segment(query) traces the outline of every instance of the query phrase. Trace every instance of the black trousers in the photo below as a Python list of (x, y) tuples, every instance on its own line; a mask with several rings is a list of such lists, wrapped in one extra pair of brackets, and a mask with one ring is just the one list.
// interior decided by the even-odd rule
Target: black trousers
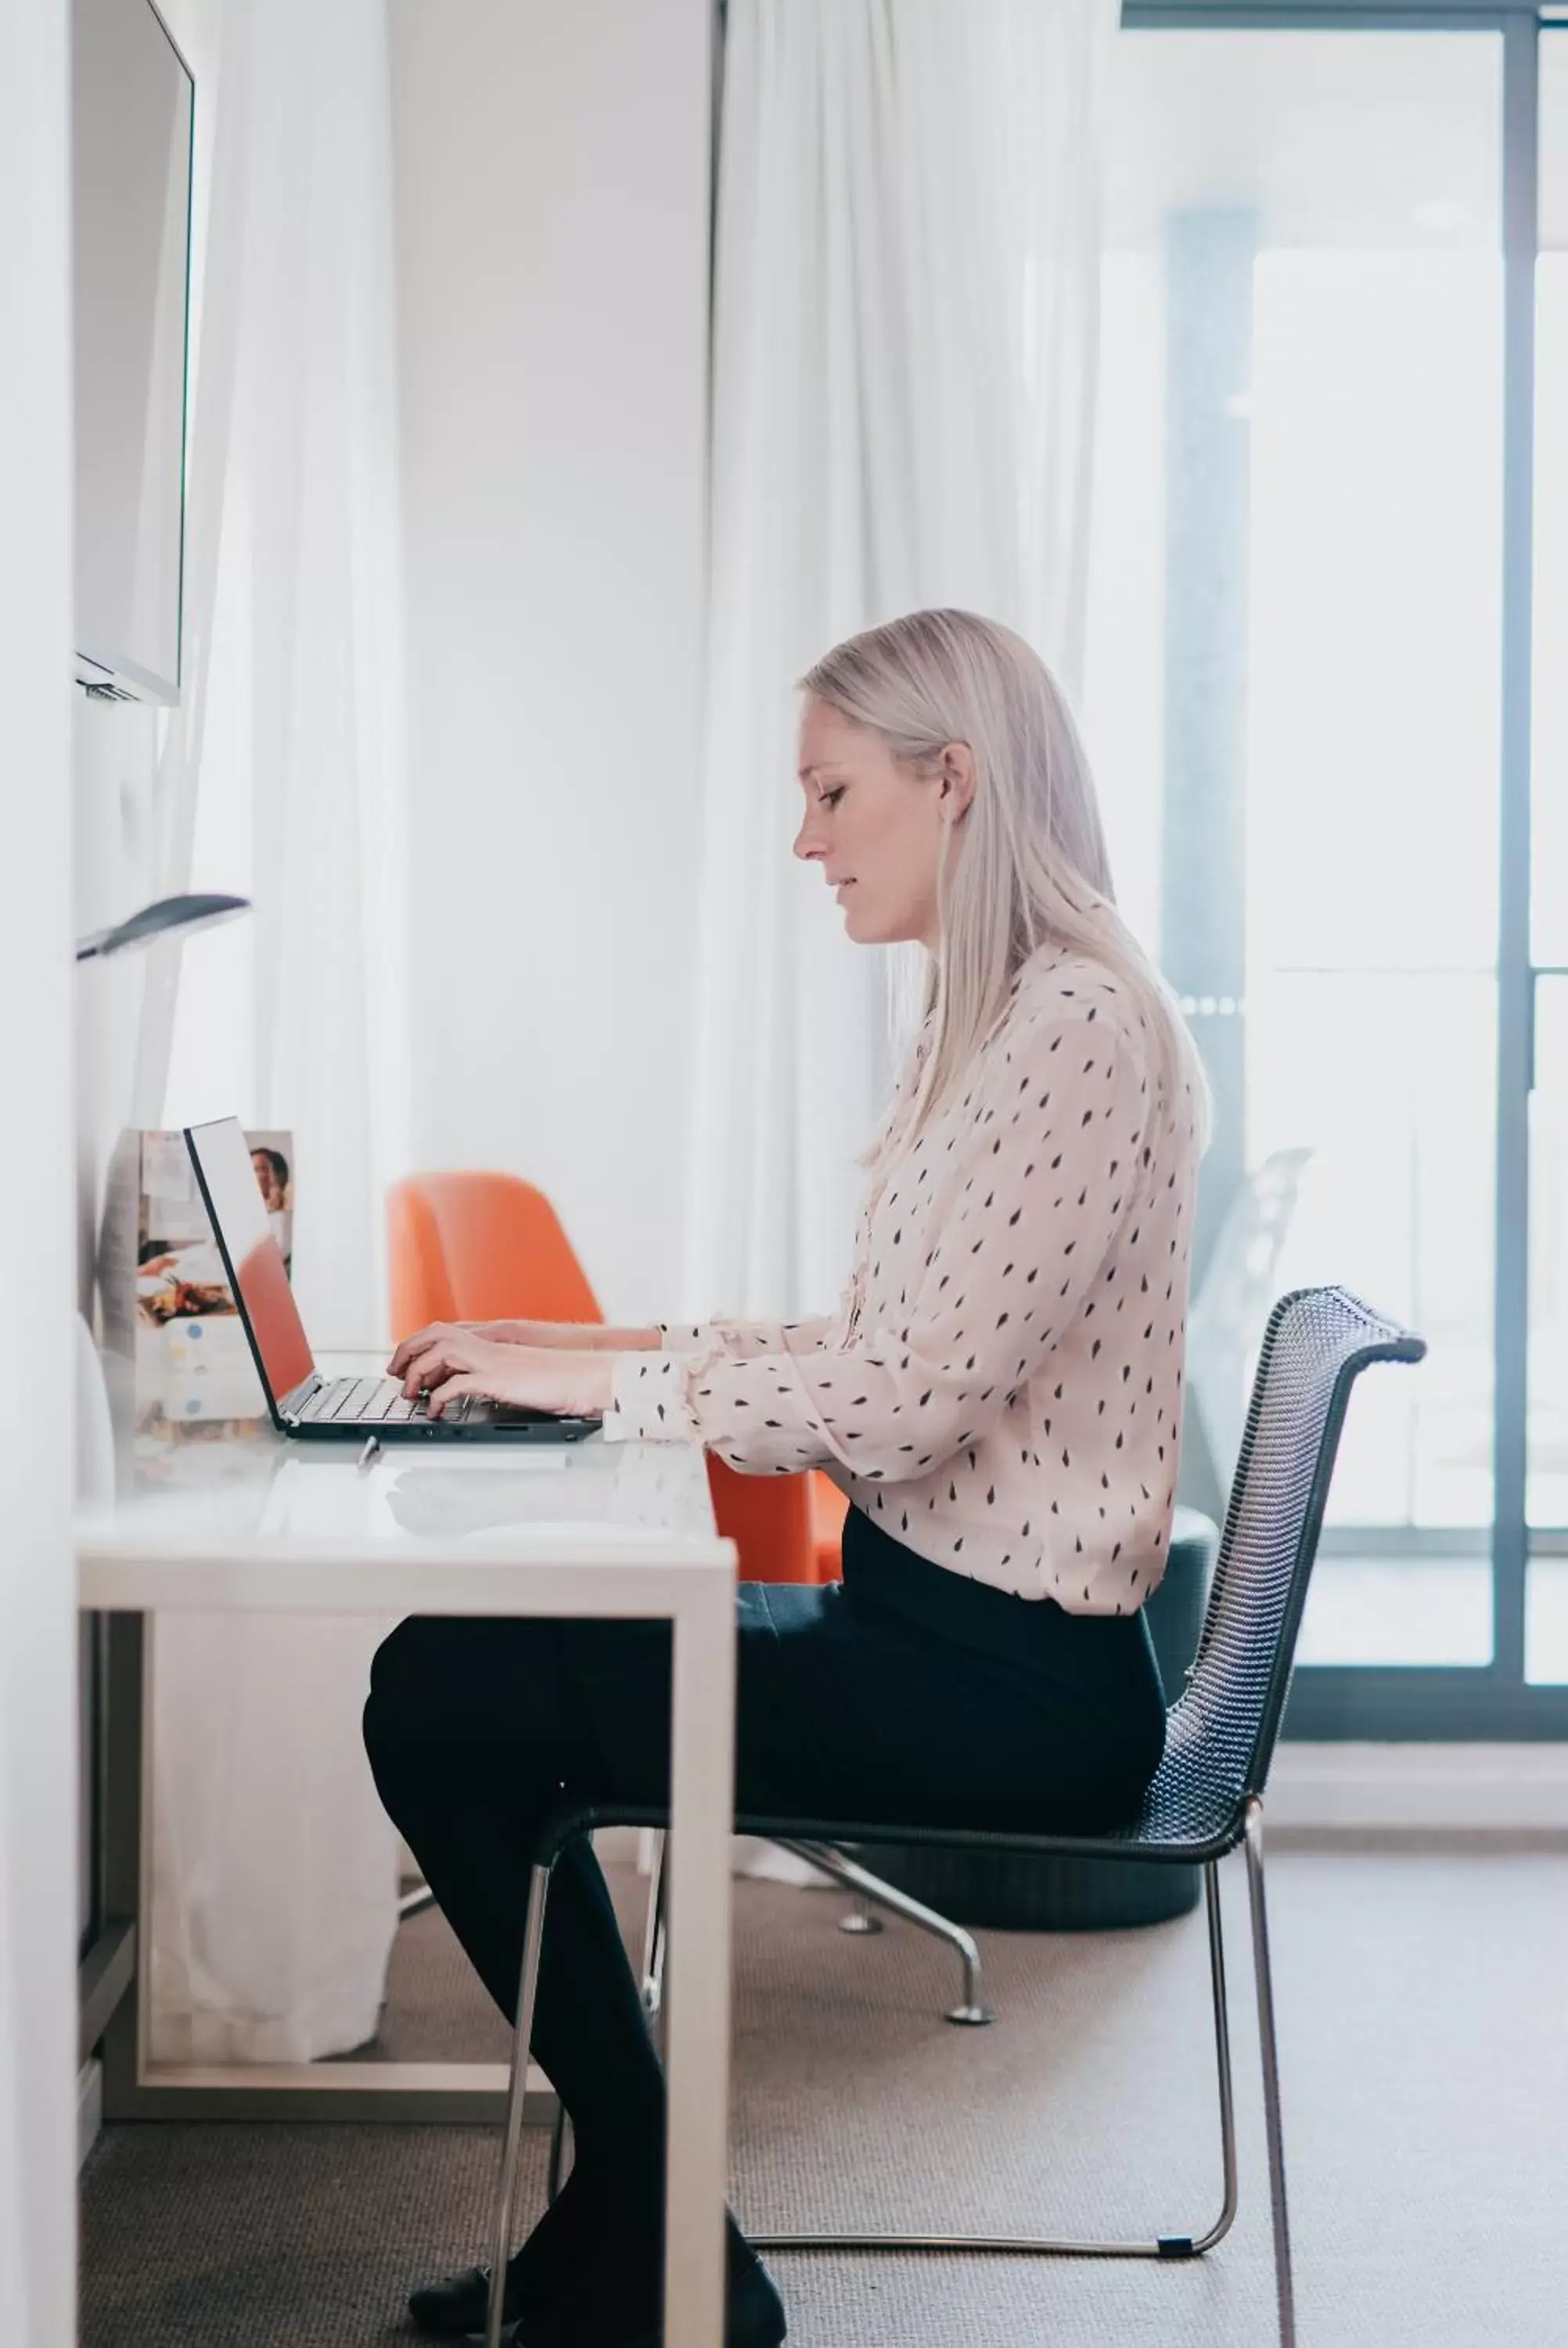
[[(1072, 1615), (1050, 1600), (1024, 1601), (928, 1563), (851, 1507), (844, 1529), (842, 1583), (825, 1586), (743, 1584), (738, 1589), (736, 1809), (806, 1818), (1090, 1832), (1133, 1815), (1163, 1755), (1165, 1708), (1144, 1617)], [(508, 2021), (515, 2013), (532, 1843), (561, 1791), (641, 1805), (668, 1800), (671, 1635), (668, 1624), (410, 1617), (377, 1651), (364, 1716), (365, 1744), (380, 1794), (479, 1976)], [(662, 2081), (601, 1873), (585, 1839), (559, 1861), (547, 1911), (532, 2046), (572, 2116), (578, 2165), (656, 2183), (663, 2127)]]

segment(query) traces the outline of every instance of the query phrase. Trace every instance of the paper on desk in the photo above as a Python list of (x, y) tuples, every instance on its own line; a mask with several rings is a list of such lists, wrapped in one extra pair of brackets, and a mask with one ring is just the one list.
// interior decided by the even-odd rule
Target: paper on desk
[(143, 1188), (149, 1196), (159, 1200), (187, 1200), (195, 1195), (189, 1153), (182, 1131), (149, 1131), (144, 1136), (142, 1161)]

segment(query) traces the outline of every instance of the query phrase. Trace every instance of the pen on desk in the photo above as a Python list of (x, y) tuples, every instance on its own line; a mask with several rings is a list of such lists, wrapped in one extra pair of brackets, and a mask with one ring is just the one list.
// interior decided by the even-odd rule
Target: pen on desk
[(381, 1447), (377, 1437), (374, 1433), (368, 1437), (355, 1466), (361, 1469), (370, 1463)]

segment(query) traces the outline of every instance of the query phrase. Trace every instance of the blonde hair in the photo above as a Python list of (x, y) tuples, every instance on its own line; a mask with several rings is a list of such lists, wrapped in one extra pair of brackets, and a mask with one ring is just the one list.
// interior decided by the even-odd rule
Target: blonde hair
[(938, 952), (905, 968), (895, 986), (895, 1017), (908, 1026), (913, 992), (917, 1023), (936, 1012), (933, 1041), (910, 1105), (900, 1117), (889, 1114), (856, 1163), (875, 1176), (910, 1148), (971, 1078), (973, 1060), (1009, 1008), (1014, 973), (1046, 942), (1085, 956), (1114, 978), (1150, 1032), (1152, 1070), (1170, 1116), (1188, 1089), (1201, 1149), (1212, 1130), (1212, 1097), (1204, 1068), (1173, 992), (1117, 911), (1093, 780), (1071, 712), (1042, 660), (1015, 632), (967, 611), (948, 608), (916, 612), (852, 637), (827, 653), (798, 681), (801, 688), (883, 739), (897, 762), (925, 777), (938, 772), (945, 745), (963, 742), (973, 754), (976, 785), (951, 874), (945, 855), (938, 864)]

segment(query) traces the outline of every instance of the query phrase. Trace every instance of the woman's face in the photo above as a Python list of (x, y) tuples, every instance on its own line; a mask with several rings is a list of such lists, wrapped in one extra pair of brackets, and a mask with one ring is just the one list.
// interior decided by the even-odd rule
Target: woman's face
[(262, 1151), (251, 1152), (252, 1165), (262, 1199), (270, 1212), (282, 1205), (275, 1170), (269, 1157)]
[(898, 766), (881, 736), (851, 722), (834, 707), (807, 695), (799, 732), (798, 767), (806, 806), (793, 851), (804, 860), (818, 860), (843, 911), (846, 934), (857, 943), (886, 943), (916, 940), (937, 951), (937, 875), (944, 840), (950, 839), (956, 853), (958, 823), (973, 792), (973, 761), (966, 745), (948, 745), (942, 771), (925, 778)]

